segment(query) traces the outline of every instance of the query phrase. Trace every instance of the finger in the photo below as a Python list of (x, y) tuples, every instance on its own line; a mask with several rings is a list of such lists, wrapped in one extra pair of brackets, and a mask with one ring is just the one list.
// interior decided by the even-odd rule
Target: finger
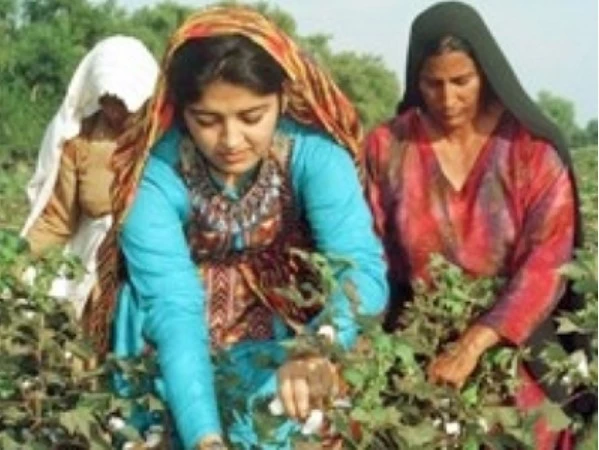
[(292, 382), (291, 378), (285, 374), (281, 374), (279, 381), (279, 396), (281, 400), (286, 414), (290, 417), (296, 417), (297, 411), (296, 413)]
[(322, 360), (313, 365), (310, 372), (308, 374), (308, 379), (310, 390), (311, 400), (320, 401), (324, 397), (329, 395), (332, 385), (332, 378), (328, 364), (325, 360)]
[(303, 419), (307, 417), (309, 413), (310, 407), (310, 390), (307, 379), (303, 377), (292, 380), (294, 403), (295, 401), (295, 409), (296, 415), (291, 417)]

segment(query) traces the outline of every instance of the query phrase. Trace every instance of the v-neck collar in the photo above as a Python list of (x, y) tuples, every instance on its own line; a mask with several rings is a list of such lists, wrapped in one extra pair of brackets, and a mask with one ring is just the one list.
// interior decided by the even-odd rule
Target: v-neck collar
[(498, 132), (502, 127), (507, 115), (505, 109), (499, 117), (497, 122), (488, 136), (482, 143), (479, 151), (460, 188), (455, 188), (444, 172), (438, 157), (435, 152), (433, 146), (432, 141), (425, 128), (423, 119), (418, 112), (414, 115), (416, 126), (416, 131), (418, 138), (418, 146), (425, 158), (427, 166), (431, 168), (446, 189), (452, 194), (456, 196), (461, 196), (470, 190), (470, 186), (475, 184), (484, 168), (489, 155), (495, 146), (493, 145), (499, 133)]

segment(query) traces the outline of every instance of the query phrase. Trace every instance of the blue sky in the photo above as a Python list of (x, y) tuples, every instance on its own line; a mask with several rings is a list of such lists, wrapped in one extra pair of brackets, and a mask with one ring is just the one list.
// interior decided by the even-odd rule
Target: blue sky
[[(517, 73), (525, 89), (535, 98), (540, 90), (544, 89), (572, 101), (575, 105), (577, 122), (583, 126), (591, 118), (597, 118), (598, 92), (597, 57), (598, 53), (597, 0), (465, 0), (479, 10)], [(270, 0), (270, 4), (275, 4), (292, 15), (297, 22), (299, 34), (325, 33), (332, 36), (332, 47), (336, 50), (350, 50), (380, 55), (388, 67), (396, 72), (401, 83), (403, 76), (410, 22), (419, 12), (437, 1), (428, 0)], [(117, 0), (131, 10), (141, 6), (157, 4), (158, 0)], [(204, 0), (179, 0), (175, 3), (200, 7), (212, 2)]]

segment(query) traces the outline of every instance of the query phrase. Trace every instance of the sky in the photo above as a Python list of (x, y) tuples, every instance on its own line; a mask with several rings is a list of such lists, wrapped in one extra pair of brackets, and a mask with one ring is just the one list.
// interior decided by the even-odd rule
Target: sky
[[(598, 21), (597, 0), (464, 0), (480, 12), (514, 69), (526, 91), (535, 99), (541, 89), (574, 102), (577, 123), (583, 127), (589, 119), (597, 118), (598, 100)], [(298, 33), (303, 36), (318, 33), (332, 35), (331, 45), (334, 51), (349, 50), (381, 56), (387, 67), (396, 73), (399, 81), (403, 82), (410, 24), (416, 15), (437, 0), (269, 0), (270, 4), (275, 5), (292, 15), (296, 21)], [(120, 5), (133, 9), (156, 4), (159, 0), (116, 0)], [(175, 0), (179, 4), (199, 7), (212, 3), (207, 0)]]

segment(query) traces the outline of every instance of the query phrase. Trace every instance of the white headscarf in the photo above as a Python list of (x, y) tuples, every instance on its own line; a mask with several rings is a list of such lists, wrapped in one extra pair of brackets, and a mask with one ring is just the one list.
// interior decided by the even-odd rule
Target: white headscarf
[[(52, 194), (59, 169), (62, 150), (65, 142), (79, 134), (82, 120), (100, 110), (99, 98), (107, 94), (113, 95), (122, 100), (129, 112), (136, 112), (153, 93), (159, 69), (155, 59), (142, 42), (132, 37), (117, 35), (102, 40), (93, 47), (80, 62), (69, 84), (66, 95), (58, 111), (46, 129), (39, 152), (36, 170), (27, 187), (27, 194), (31, 203), (31, 210), (20, 235), (25, 236), (44, 209)], [(113, 220), (110, 216), (95, 219), (82, 217), (77, 230), (68, 242), (65, 251), (80, 258), (86, 270), (87, 274), (81, 282), (76, 284), (60, 278), (55, 281), (51, 295), (73, 301), (78, 315), (82, 313), (84, 305), (96, 280), (96, 253)]]

